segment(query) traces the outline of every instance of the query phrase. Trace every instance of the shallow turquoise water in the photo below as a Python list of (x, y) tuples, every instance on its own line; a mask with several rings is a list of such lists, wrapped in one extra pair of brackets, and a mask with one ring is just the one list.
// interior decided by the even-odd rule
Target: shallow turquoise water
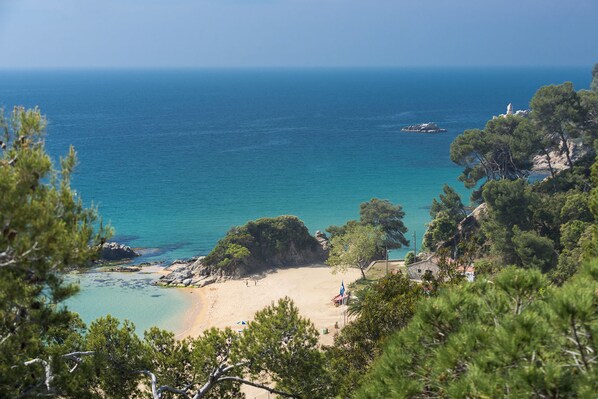
[[(450, 142), (466, 128), (482, 128), (489, 118), (503, 112), (510, 101), (516, 109), (524, 109), (539, 86), (571, 80), (578, 89), (589, 87), (591, 68), (434, 69), (354, 70), (47, 71), (0, 72), (0, 104), (9, 108), (14, 104), (39, 105), (49, 120), (47, 146), (53, 155), (64, 154), (73, 143), (81, 160), (73, 184), (85, 201), (97, 204), (103, 217), (115, 227), (118, 240), (134, 246), (155, 248), (143, 260), (169, 260), (206, 254), (229, 228), (259, 217), (292, 214), (301, 218), (312, 232), (358, 217), (359, 204), (377, 196), (403, 205), (410, 239), (415, 231), (420, 241), (429, 218), (428, 207), (446, 182), (468, 195), (456, 178), (460, 171), (449, 159)], [(72, 306), (88, 319), (107, 312), (136, 318), (146, 301), (154, 301), (142, 291), (103, 286), (92, 279)], [(399, 132), (402, 126), (431, 120), (448, 129), (446, 134), (426, 135)], [(155, 320), (166, 318), (181, 305), (175, 294), (155, 298), (156, 304), (168, 303)], [(141, 324), (152, 315), (139, 317)], [(395, 252), (398, 257), (407, 250)]]
[(141, 273), (124, 273), (94, 272), (69, 275), (67, 280), (78, 282), (81, 288), (82, 292), (67, 301), (67, 306), (79, 312), (87, 324), (99, 317), (109, 314), (120, 319), (129, 319), (135, 324), (137, 332), (141, 334), (153, 325), (172, 331), (180, 331), (185, 327), (182, 316), (192, 306), (189, 297), (189, 293), (181, 290), (158, 287), (151, 284), (158, 276)]

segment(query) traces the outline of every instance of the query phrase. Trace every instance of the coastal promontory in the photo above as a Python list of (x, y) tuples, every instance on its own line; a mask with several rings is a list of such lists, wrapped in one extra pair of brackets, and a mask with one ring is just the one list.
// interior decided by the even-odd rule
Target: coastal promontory
[(210, 283), (218, 279), (239, 278), (261, 273), (275, 268), (304, 265), (324, 262), (326, 258), (329, 244), (326, 236), (322, 232), (317, 232), (315, 237), (310, 234), (307, 228), (300, 219), (294, 216), (280, 216), (272, 218), (262, 218), (249, 222), (242, 226), (234, 227), (221, 239), (207, 256), (191, 259), (187, 261), (175, 261), (170, 267), (171, 273), (162, 277), (157, 284), (175, 286), (202, 286)]

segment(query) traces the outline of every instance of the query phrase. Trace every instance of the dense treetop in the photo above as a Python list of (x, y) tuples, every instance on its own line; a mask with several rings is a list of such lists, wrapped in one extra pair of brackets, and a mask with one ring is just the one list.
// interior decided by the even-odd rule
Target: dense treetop
[(246, 225), (232, 228), (223, 239), (221, 239), (203, 261), (205, 265), (212, 268), (215, 272), (238, 276), (275, 266), (287, 266), (322, 261), (326, 258), (316, 239), (311, 235), (301, 220), (293, 216), (280, 216), (273, 218), (263, 218), (248, 222)]

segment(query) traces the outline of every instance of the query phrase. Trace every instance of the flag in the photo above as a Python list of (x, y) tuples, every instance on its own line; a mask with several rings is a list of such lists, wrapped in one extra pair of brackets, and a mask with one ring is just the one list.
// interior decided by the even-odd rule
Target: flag
[(340, 295), (343, 296), (345, 292), (344, 281), (342, 281), (340, 291)]

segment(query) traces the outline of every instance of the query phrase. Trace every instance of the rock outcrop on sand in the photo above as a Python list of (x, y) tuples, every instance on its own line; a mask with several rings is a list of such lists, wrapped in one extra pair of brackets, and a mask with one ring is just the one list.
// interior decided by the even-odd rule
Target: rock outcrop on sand
[(208, 269), (203, 265), (202, 260), (206, 257), (200, 257), (187, 260), (177, 260), (165, 269), (171, 272), (160, 277), (156, 284), (164, 286), (181, 287), (201, 287), (216, 282), (219, 278), (216, 276), (211, 276)]
[[(253, 225), (248, 229), (239, 228), (247, 246), (244, 251), (241, 247), (240, 241), (233, 240), (240, 231), (234, 229), (225, 239), (221, 240), (210, 256), (175, 261), (166, 269), (171, 272), (158, 280), (157, 285), (179, 287), (202, 287), (220, 280), (240, 278), (262, 273), (280, 267), (298, 266), (324, 262), (327, 257), (330, 244), (326, 235), (321, 232), (317, 232), (315, 238), (309, 235), (303, 223), (297, 224), (298, 219), (279, 220), (276, 218), (249, 222), (261, 224), (266, 223), (267, 227), (262, 226), (256, 230)], [(281, 229), (270, 229), (272, 223), (277, 224)], [(221, 255), (233, 252), (237, 255), (229, 257)], [(285, 231), (289, 228), (300, 230), (292, 232)], [(220, 246), (226, 249), (220, 248), (218, 252), (213, 252)], [(269, 233), (263, 237), (264, 230)], [(214, 259), (219, 260), (216, 264)]]
[(123, 260), (132, 259), (141, 255), (130, 247), (125, 245), (114, 242), (107, 242), (102, 245), (100, 256), (102, 261), (119, 261)]

